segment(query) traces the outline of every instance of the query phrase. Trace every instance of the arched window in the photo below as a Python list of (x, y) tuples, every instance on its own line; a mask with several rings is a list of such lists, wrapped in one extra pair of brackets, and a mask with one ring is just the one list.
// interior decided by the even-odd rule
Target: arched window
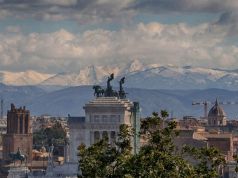
[(23, 134), (23, 117), (24, 116), (20, 115), (20, 133)]
[(107, 131), (103, 131), (102, 136), (103, 139), (108, 139), (108, 135)]
[(99, 131), (95, 131), (94, 134), (94, 143), (98, 142), (100, 139), (100, 135)]
[(111, 131), (110, 135), (111, 137), (111, 143), (113, 146), (116, 140), (116, 132), (115, 131)]

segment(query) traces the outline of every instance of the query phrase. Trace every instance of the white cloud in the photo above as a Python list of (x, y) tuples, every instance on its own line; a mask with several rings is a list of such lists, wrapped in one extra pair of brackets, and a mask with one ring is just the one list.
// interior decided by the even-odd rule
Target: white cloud
[(157, 63), (165, 65), (169, 64), (180, 65), (180, 66), (189, 65), (226, 68), (233, 68), (238, 67), (237, 59), (238, 57), (238, 47), (233, 45), (228, 45), (224, 43), (226, 39), (229, 27), (212, 24), (203, 24), (195, 26), (189, 26), (183, 23), (174, 25), (166, 25), (158, 23), (151, 23), (147, 24), (139, 23), (135, 28), (122, 29), (119, 31), (111, 31), (100, 29), (88, 31), (78, 34), (74, 34), (62, 29), (56, 32), (48, 33), (14, 34), (5, 32), (0, 35), (0, 57), (1, 55), (0, 66), (0, 70), (23, 70), (28, 69), (42, 71), (50, 73), (66, 71), (74, 71), (87, 65), (98, 64), (108, 65), (107, 64), (119, 65), (135, 58), (141, 60), (145, 63)]

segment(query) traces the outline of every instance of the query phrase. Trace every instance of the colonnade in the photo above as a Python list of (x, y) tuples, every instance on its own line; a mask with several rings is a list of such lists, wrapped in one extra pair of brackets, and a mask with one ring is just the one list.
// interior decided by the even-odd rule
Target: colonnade
[(91, 131), (90, 134), (90, 140), (91, 144), (95, 143), (100, 140), (104, 138), (108, 138), (108, 142), (111, 144), (116, 141), (116, 137), (117, 133), (116, 131)]

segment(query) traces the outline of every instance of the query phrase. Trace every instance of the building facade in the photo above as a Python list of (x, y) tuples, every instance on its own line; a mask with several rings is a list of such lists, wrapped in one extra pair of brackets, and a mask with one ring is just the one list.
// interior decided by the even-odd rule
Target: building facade
[(3, 135), (3, 159), (6, 160), (10, 160), (9, 154), (12, 153), (16, 153), (19, 149), (21, 152), (21, 154), (23, 154), (27, 157), (27, 161), (30, 162), (32, 159), (32, 138), (31, 125), (30, 116), (30, 112), (28, 109), (27, 111), (25, 107), (16, 108), (13, 103), (12, 105), (11, 103), (11, 108), (7, 113), (7, 133)]
[[(120, 99), (116, 97), (98, 97), (84, 106), (85, 113), (85, 117), (69, 117), (70, 137), (70, 160), (77, 161), (77, 154), (78, 152), (77, 147), (81, 144), (85, 144), (87, 147), (95, 143), (101, 139), (107, 137), (110, 144), (114, 143), (119, 132), (119, 128), (121, 124), (126, 124), (134, 128), (138, 125), (135, 121), (137, 117), (134, 113), (136, 103), (131, 102), (126, 99)], [(133, 140), (133, 148), (136, 153), (139, 140), (138, 138), (135, 144), (136, 140)]]
[[(119, 130), (121, 124), (125, 124), (134, 128), (137, 133), (139, 132), (140, 125), (139, 106), (139, 102), (132, 102), (126, 98), (126, 94), (122, 86), (125, 78), (122, 78), (120, 82), (120, 89), (118, 92), (113, 90), (110, 82), (113, 78), (113, 74), (108, 77), (107, 85), (107, 89), (103, 90), (100, 86), (94, 86), (95, 92), (95, 99), (85, 104), (84, 108), (85, 112), (85, 117), (69, 117), (68, 124), (69, 122), (70, 136), (70, 160), (75, 162), (79, 161), (77, 155), (78, 151), (77, 149), (80, 144), (85, 144), (87, 147), (95, 143), (101, 139), (107, 137), (109, 142), (112, 146), (116, 141)], [(133, 139), (132, 137), (132, 144), (133, 152), (138, 152), (139, 146), (139, 139), (137, 134)]]

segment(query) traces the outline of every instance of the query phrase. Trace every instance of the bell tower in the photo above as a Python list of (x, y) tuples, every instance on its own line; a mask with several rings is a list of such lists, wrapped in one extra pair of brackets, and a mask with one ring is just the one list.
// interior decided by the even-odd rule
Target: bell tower
[(32, 134), (31, 130), (30, 111), (26, 109), (24, 105), (24, 107), (16, 108), (13, 103), (12, 105), (11, 103), (11, 108), (7, 113), (7, 133), (3, 135), (3, 159), (8, 161), (9, 157), (9, 153), (16, 153), (18, 149), (19, 148), (23, 154), (27, 156), (27, 160), (28, 162), (32, 160)]

